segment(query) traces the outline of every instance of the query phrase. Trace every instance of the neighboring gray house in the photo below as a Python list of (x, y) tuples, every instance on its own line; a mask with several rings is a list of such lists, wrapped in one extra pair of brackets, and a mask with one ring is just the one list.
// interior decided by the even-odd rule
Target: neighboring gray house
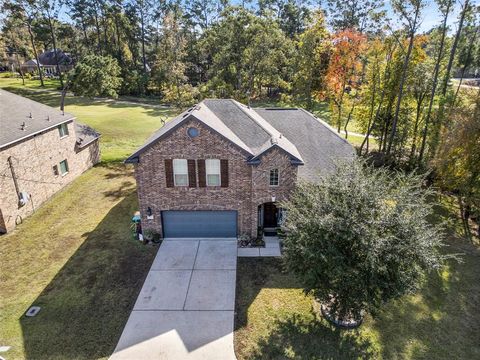
[(143, 229), (149, 228), (159, 232), (166, 237), (234, 237), (243, 233), (256, 237), (258, 228), (276, 228), (283, 212), (277, 207), (280, 201), (287, 199), (299, 179), (314, 181), (333, 169), (335, 159), (354, 157), (354, 148), (328, 125), (305, 110), (293, 108), (251, 108), (230, 99), (204, 100), (166, 124), (159, 130), (137, 151), (125, 161), (134, 164)]
[(99, 161), (99, 134), (91, 128), (76, 121), (74, 116), (53, 108), (0, 89), (0, 232), (6, 232), (11, 230), (45, 201), (71, 181)]
[[(56, 74), (57, 72), (55, 53), (53, 49), (42, 52), (38, 57), (40, 66), (44, 73), (49, 74)], [(73, 67), (73, 60), (68, 54), (63, 52), (61, 49), (57, 49), (58, 64), (61, 72), (65, 72), (71, 70)], [(38, 70), (37, 63), (36, 59), (30, 59), (21, 65), (22, 71), (27, 72), (34, 72)]]

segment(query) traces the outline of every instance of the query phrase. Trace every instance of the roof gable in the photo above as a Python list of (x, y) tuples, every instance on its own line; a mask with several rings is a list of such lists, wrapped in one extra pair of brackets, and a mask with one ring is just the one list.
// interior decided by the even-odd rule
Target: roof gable
[(167, 136), (184, 123), (193, 119), (198, 121), (221, 136), (225, 138), (250, 156), (254, 155), (249, 147), (218, 118), (211, 110), (201, 103), (197, 105), (180, 114), (180, 115), (169, 121), (149, 138), (139, 149), (125, 160), (126, 163), (134, 163), (138, 162), (138, 156), (154, 144)]
[(126, 162), (138, 162), (139, 155), (154, 143), (160, 140), (186, 121), (191, 119), (195, 119), (222, 136), (241, 149), (249, 156), (248, 162), (253, 165), (259, 163), (263, 154), (275, 148), (280, 149), (289, 155), (293, 164), (298, 165), (305, 165), (299, 172), (299, 176), (308, 180), (314, 180), (322, 173), (331, 171), (334, 167), (334, 158), (350, 158), (354, 156), (354, 149), (349, 143), (335, 132), (329, 125), (302, 109), (288, 109), (250, 108), (231, 99), (207, 99), (168, 122), (151, 137), (145, 144), (126, 160)]

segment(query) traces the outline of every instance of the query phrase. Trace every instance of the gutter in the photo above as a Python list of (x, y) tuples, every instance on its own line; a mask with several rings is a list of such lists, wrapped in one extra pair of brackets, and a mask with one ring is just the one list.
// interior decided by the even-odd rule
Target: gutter
[(34, 136), (45, 131), (47, 131), (59, 126), (59, 125), (63, 124), (67, 122), (76, 120), (76, 116), (68, 119), (61, 122), (56, 123), (53, 125), (42, 129), (24, 136), (24, 137), (19, 138), (2, 145), (0, 145), (0, 149), (2, 149), (9, 146)]

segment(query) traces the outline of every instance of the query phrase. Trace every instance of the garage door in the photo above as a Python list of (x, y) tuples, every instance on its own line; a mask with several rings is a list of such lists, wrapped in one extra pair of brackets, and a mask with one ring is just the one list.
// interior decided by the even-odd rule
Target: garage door
[(193, 237), (197, 238), (202, 237), (236, 237), (237, 233), (237, 211), (162, 211), (162, 220), (164, 232), (164, 237), (168, 238)]

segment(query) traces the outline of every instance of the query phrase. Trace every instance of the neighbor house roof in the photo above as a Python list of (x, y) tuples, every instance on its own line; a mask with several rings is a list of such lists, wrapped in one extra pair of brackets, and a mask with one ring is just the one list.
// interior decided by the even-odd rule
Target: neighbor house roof
[[(55, 65), (57, 64), (55, 56), (55, 51), (52, 49), (46, 51), (42, 53), (38, 56), (40, 64), (45, 65)], [(68, 65), (72, 63), (72, 60), (70, 56), (65, 53), (60, 49), (57, 49), (57, 53), (58, 63), (60, 65)]]
[(84, 124), (79, 123), (75, 120), (75, 125), (76, 145), (79, 149), (81, 149), (85, 147), (91, 143), (93, 141), (99, 138), (100, 134), (92, 128)]
[(64, 113), (59, 110), (23, 97), (4, 90), (0, 88), (0, 149), (7, 146), (15, 143), (41, 132), (59, 126), (57, 125), (76, 119), (72, 114)]
[(353, 147), (325, 123), (306, 111), (299, 109), (256, 109), (248, 107), (232, 99), (207, 99), (186, 111), (167, 123), (149, 138), (146, 143), (127, 159), (126, 162), (137, 162), (140, 154), (153, 144), (185, 122), (191, 119), (196, 119), (223, 136), (249, 155), (249, 163), (254, 164), (261, 161), (261, 155), (275, 147), (279, 148), (288, 154), (292, 162), (298, 165), (308, 165), (299, 170), (299, 176), (308, 180), (313, 180), (326, 171), (333, 169), (333, 159), (353, 156), (354, 152)]

